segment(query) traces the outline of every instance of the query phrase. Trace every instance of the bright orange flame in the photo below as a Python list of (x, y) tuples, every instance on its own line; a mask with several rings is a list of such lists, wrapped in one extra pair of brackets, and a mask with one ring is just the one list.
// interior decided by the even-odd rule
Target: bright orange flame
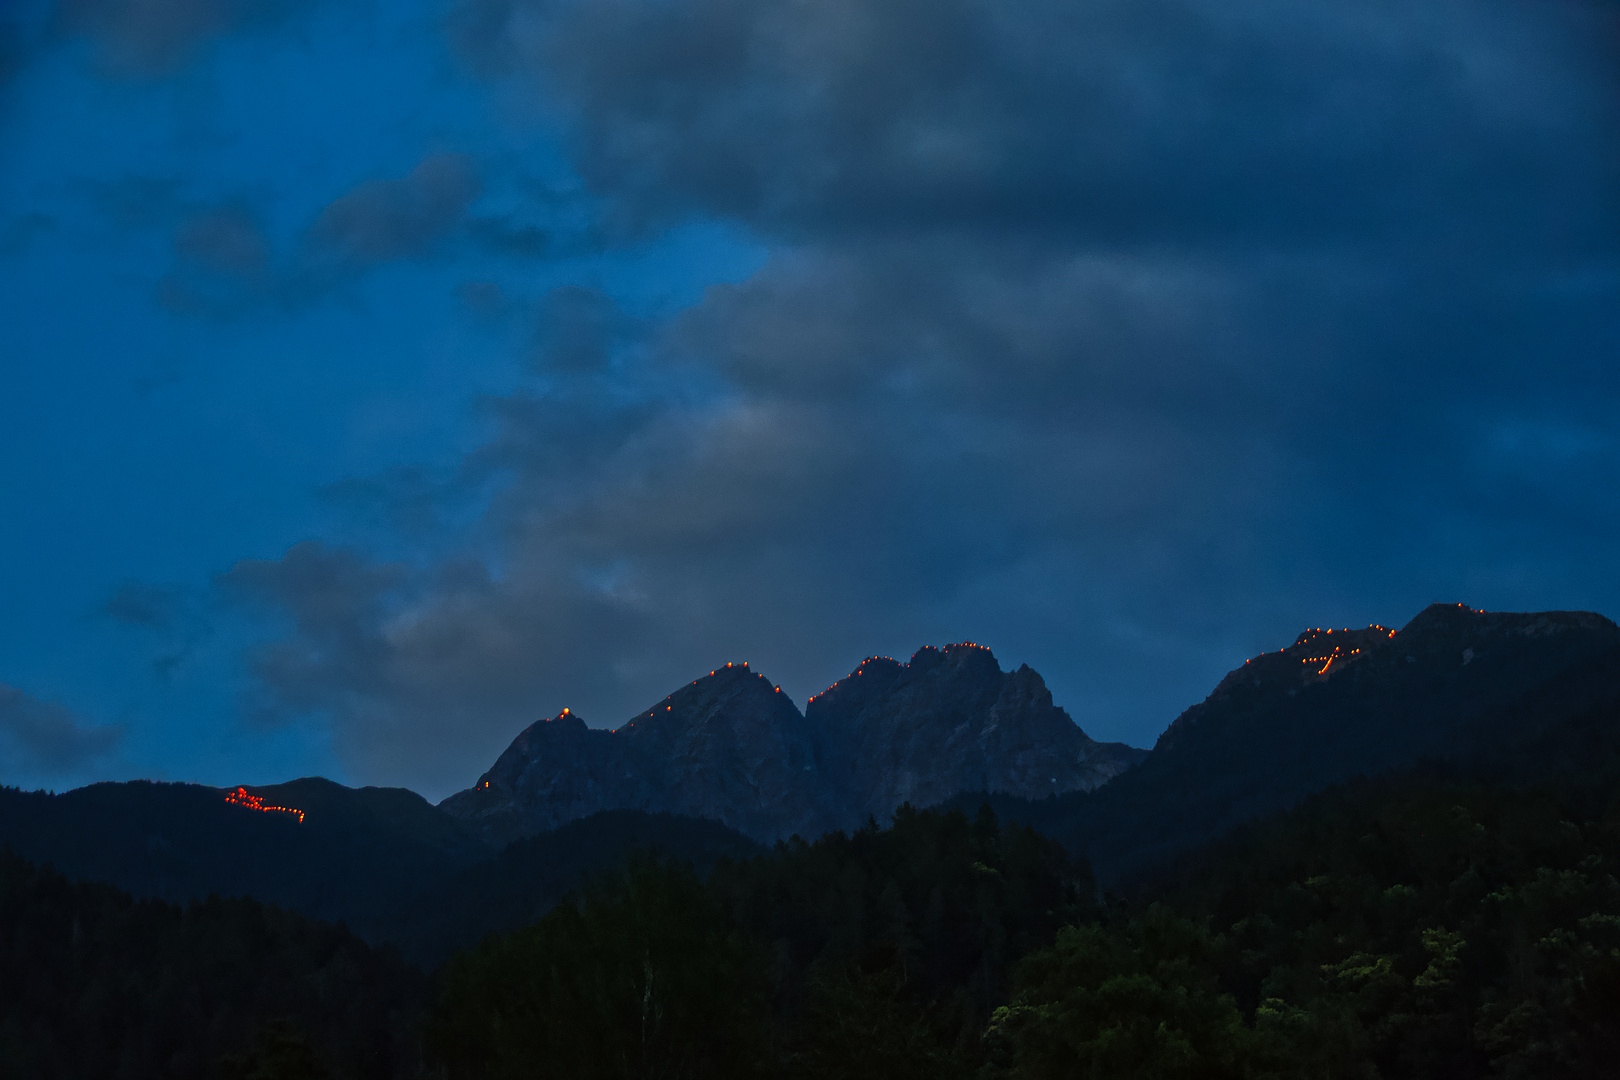
[(263, 812), (276, 812), (296, 815), (300, 823), (304, 822), (305, 815), (303, 811), (293, 808), (265, 804), (261, 797), (251, 794), (243, 787), (239, 786), (236, 790), (225, 793), (226, 802)]

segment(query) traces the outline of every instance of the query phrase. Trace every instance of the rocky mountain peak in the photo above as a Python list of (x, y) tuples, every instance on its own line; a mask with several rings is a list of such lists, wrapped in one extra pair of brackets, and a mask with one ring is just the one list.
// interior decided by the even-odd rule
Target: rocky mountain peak
[(925, 699), (929, 708), (969, 713), (985, 708), (999, 691), (1003, 674), (992, 652), (981, 645), (963, 643), (941, 647), (925, 646), (917, 650), (906, 664), (889, 657), (868, 657), (851, 673), (808, 701), (805, 714), (815, 723), (837, 723), (866, 709), (873, 702), (886, 702), (896, 692), (921, 705)]
[(520, 733), (485, 774), (479, 778), (478, 786), (487, 789), (497, 784), (508, 788), (527, 764), (537, 758), (567, 752), (581, 740), (589, 738), (592, 731), (581, 717), (565, 707), (557, 716), (536, 721)]
[(803, 721), (796, 706), (766, 677), (751, 670), (746, 662), (727, 664), (685, 685), (617, 729), (619, 733), (666, 747), (697, 730), (719, 723), (725, 725), (752, 722), (794, 725)]
[(744, 663), (732, 662), (688, 683), (613, 731), (588, 728), (568, 713), (527, 727), (478, 783), (441, 804), (497, 841), (530, 833), (603, 808), (663, 810), (715, 819), (762, 840), (858, 825), (869, 815), (887, 815), (902, 802), (936, 803), (964, 791), (996, 791), (1039, 796), (1094, 787), (1139, 760), (1145, 752), (1089, 739), (1053, 701), (1040, 676), (1026, 666), (1004, 673), (990, 650), (972, 642), (917, 649), (906, 664), (889, 657), (868, 657), (850, 674), (810, 700), (803, 714), (780, 688)]
[(1011, 674), (1002, 671), (991, 650), (973, 642), (918, 649), (906, 664), (887, 657), (868, 658), (851, 674), (808, 702), (806, 712), (825, 771), (846, 778), (843, 800), (864, 814), (885, 814), (905, 800), (926, 806), (962, 791), (1002, 791), (1030, 798), (1093, 788), (1137, 761), (1141, 752), (1116, 744), (1100, 744), (1089, 738), (1053, 701), (1040, 676), (1026, 666)]

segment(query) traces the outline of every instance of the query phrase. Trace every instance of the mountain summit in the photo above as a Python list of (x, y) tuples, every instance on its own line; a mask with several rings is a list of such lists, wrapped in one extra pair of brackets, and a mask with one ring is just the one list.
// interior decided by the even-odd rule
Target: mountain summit
[(871, 815), (886, 815), (902, 802), (933, 804), (965, 790), (998, 791), (1026, 798), (1091, 789), (1138, 762), (1147, 752), (1092, 740), (1053, 701), (1040, 676), (1026, 666), (1004, 673), (989, 650), (974, 644), (920, 648), (908, 663), (872, 657), (799, 710), (772, 682), (743, 664), (728, 664), (683, 687), (615, 730), (592, 729), (570, 711), (527, 727), (473, 787), (449, 797), (440, 806), (493, 842), (506, 842), (603, 809), (629, 808), (713, 818), (764, 841), (855, 826)]

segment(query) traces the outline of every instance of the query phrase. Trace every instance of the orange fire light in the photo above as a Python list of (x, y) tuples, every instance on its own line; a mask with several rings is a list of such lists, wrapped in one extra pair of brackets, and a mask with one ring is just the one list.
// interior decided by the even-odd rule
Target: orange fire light
[(261, 797), (251, 794), (244, 787), (240, 787), (225, 793), (225, 799), (229, 803), (268, 813), (281, 813), (295, 815), (301, 824), (304, 820), (305, 816), (304, 812), (298, 809), (266, 804)]

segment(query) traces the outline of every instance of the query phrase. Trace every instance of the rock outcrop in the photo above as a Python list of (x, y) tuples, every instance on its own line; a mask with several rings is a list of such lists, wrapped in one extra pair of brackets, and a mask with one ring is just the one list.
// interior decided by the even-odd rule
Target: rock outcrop
[(663, 811), (713, 819), (767, 842), (794, 834), (810, 837), (886, 815), (903, 802), (928, 805), (965, 791), (999, 791), (1030, 798), (1093, 788), (1142, 759), (1146, 751), (1092, 741), (1053, 701), (1039, 675), (1027, 667), (1003, 673), (989, 650), (972, 644), (920, 649), (907, 664), (875, 657), (813, 700), (803, 714), (774, 684), (745, 665), (728, 665), (690, 683), (614, 731), (593, 729), (569, 712), (527, 727), (473, 787), (447, 798), (440, 806), (493, 842), (502, 843), (605, 809)]

